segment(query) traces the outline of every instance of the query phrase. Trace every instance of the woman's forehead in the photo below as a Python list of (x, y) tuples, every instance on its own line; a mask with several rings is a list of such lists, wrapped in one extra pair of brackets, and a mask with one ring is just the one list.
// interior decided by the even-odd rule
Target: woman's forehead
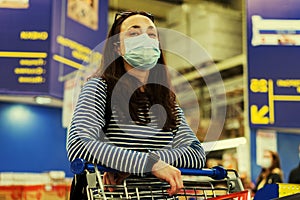
[(138, 15), (133, 15), (124, 20), (121, 26), (121, 32), (126, 31), (132, 27), (139, 27), (149, 29), (147, 28), (152, 28), (156, 29), (156, 28), (153, 22), (147, 17), (142, 15), (136, 14)]
[(264, 156), (268, 156), (268, 157), (273, 155), (268, 151), (265, 151), (264, 154)]

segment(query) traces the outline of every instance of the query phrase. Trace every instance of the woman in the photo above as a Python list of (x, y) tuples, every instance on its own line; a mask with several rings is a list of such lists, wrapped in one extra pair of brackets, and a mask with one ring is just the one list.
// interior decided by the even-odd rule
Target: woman
[(181, 167), (188, 168), (202, 168), (205, 164), (205, 153), (200, 143), (186, 122), (181, 109), (176, 103), (176, 98), (173, 92), (162, 52), (159, 46), (158, 33), (155, 25), (153, 16), (144, 12), (123, 12), (116, 15), (115, 20), (109, 33), (103, 52), (102, 66), (87, 82), (83, 87), (75, 110), (69, 131), (67, 145), (68, 156), (70, 161), (76, 158), (83, 158), (89, 162), (103, 165), (117, 170), (122, 173), (104, 173), (104, 183), (113, 185), (122, 182), (129, 174), (141, 176), (151, 174), (160, 179), (164, 180), (170, 184), (168, 191), (170, 196), (175, 195), (183, 186), (180, 172), (177, 168)]
[(254, 188), (254, 192), (255, 192), (263, 187), (267, 184), (278, 183), (282, 183), (283, 181), (283, 176), (282, 171), (280, 165), (280, 160), (279, 155), (275, 152), (269, 150), (265, 150), (264, 152), (263, 159), (261, 165), (262, 169), (258, 177), (255, 189)]

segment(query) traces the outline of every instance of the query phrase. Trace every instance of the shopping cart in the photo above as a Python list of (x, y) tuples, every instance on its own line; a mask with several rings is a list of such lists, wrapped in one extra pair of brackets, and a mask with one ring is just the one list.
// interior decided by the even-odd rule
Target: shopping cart
[[(249, 199), (249, 192), (243, 188), (243, 186), (238, 174), (235, 170), (227, 170), (219, 166), (214, 167), (210, 169), (185, 169), (179, 168), (183, 177), (184, 188), (175, 196), (170, 197), (166, 190), (170, 187), (167, 182), (163, 182), (155, 177), (139, 177), (131, 176), (125, 179), (121, 185), (104, 185), (102, 181), (104, 172), (116, 172), (115, 170), (88, 163), (82, 159), (75, 159), (71, 164), (71, 169), (74, 174), (85, 174), (88, 183), (86, 189), (87, 195), (89, 200), (133, 199), (156, 199), (199, 200), (209, 199), (214, 200), (223, 200), (227, 199), (244, 200)], [(105, 188), (113, 188), (113, 191), (109, 191)]]

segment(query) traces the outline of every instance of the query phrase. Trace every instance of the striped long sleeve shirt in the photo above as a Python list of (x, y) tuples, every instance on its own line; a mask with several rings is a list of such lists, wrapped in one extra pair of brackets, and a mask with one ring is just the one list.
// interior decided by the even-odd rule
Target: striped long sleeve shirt
[[(150, 151), (159, 155), (160, 159), (175, 167), (192, 168), (202, 168), (205, 163), (205, 151), (197, 138), (186, 122), (182, 110), (177, 106), (176, 112), (177, 120), (179, 120), (179, 127), (174, 131), (162, 131), (158, 126), (157, 119), (148, 107), (147, 100), (144, 100), (142, 109), (138, 114), (151, 122), (145, 126), (134, 123), (126, 123), (119, 121), (118, 110), (112, 107), (112, 113), (110, 121), (106, 122), (105, 118), (107, 90), (107, 84), (102, 78), (94, 78), (86, 82), (81, 91), (73, 116), (68, 133), (67, 146), (68, 157), (71, 162), (76, 158), (82, 158), (89, 162), (103, 165), (123, 172), (127, 172), (138, 175), (143, 175), (149, 172), (147, 167), (149, 152)], [(102, 130), (107, 122), (105, 132)]]

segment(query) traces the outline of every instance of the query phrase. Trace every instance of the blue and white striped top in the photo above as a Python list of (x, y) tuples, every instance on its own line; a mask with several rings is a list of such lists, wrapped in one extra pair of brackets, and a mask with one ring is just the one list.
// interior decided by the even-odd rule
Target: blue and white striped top
[(175, 113), (180, 123), (176, 130), (167, 132), (158, 127), (157, 120), (149, 108), (149, 104), (146, 99), (140, 101), (143, 105), (139, 111), (139, 117), (151, 121), (146, 125), (141, 125), (137, 123), (124, 123), (119, 120), (118, 110), (112, 106), (112, 115), (107, 127), (106, 134), (102, 131), (105, 125), (105, 111), (107, 92), (107, 84), (102, 78), (93, 78), (86, 82), (83, 87), (76, 106), (68, 133), (67, 146), (68, 157), (71, 162), (76, 158), (82, 158), (89, 162), (103, 165), (120, 171), (138, 175), (143, 175), (149, 172), (147, 167), (148, 153), (150, 151), (156, 153), (164, 161), (176, 167), (191, 168), (202, 168), (205, 164), (205, 152), (199, 141), (186, 122), (182, 111), (178, 106)]

